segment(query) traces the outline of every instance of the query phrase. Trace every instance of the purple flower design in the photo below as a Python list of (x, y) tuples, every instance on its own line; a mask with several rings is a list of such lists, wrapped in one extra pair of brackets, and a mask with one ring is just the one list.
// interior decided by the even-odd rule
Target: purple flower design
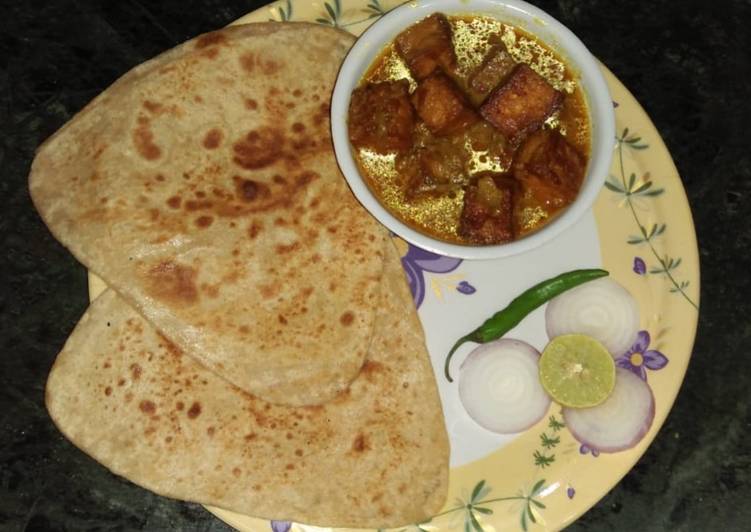
[(567, 488), (567, 492), (566, 492), (569, 499), (573, 499), (575, 495), (576, 491), (575, 491), (574, 487), (570, 486)]
[(273, 532), (287, 532), (291, 529), (292, 523), (287, 521), (271, 521), (270, 524)]
[(456, 290), (465, 295), (470, 295), (476, 292), (476, 288), (466, 281), (462, 281), (457, 285)]
[[(411, 244), (407, 243), (408, 247), (407, 253), (401, 259), (402, 265), (406, 273), (416, 307), (419, 308), (424, 299), (425, 293), (425, 283), (424, 272), (439, 273), (447, 273), (456, 269), (461, 264), (462, 259), (446, 257), (421, 249)], [(466, 294), (474, 292), (474, 287), (465, 282), (467, 287), (463, 290), (457, 287), (459, 291)]]
[(646, 272), (646, 265), (643, 259), (639, 257), (635, 257), (634, 259), (633, 266), (633, 270), (636, 274), (640, 275), (644, 275)]
[(645, 368), (652, 370), (660, 370), (668, 364), (668, 358), (663, 354), (656, 350), (648, 350), (651, 338), (647, 330), (641, 330), (637, 335), (636, 341), (626, 353), (617, 358), (615, 362), (617, 366), (631, 371), (643, 380), (647, 381), (647, 373)]
[(586, 444), (582, 444), (579, 449), (580, 454), (592, 454), (593, 457), (598, 457), (600, 453), (597, 449), (590, 447)]

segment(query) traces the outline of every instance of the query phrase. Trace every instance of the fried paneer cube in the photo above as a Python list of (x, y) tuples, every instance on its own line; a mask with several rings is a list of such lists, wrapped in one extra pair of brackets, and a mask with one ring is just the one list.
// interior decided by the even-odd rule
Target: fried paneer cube
[(461, 215), (458, 230), (459, 235), (474, 244), (487, 245), (511, 241), (514, 237), (514, 197), (516, 193), (516, 186), (512, 179), (490, 174), (480, 175), (475, 184), (468, 186), (465, 192), (463, 209)]
[(560, 108), (564, 98), (563, 94), (550, 85), (545, 79), (525, 64), (519, 64), (512, 72), (505, 83), (492, 92), (480, 109), (480, 114), (513, 142), (517, 143), (529, 134), (539, 129), (547, 118)]
[(471, 98), (475, 102), (480, 103), (498, 86), (509, 76), (517, 64), (507, 50), (502, 42), (491, 47), (482, 62), (469, 76), (468, 83)]
[(397, 50), (405, 61), (415, 80), (419, 81), (426, 78), (436, 70), (440, 68), (447, 72), (453, 72), (456, 66), (456, 57), (452, 42), (452, 33), (450, 23), (444, 14), (436, 13), (413, 25), (397, 36), (396, 41)]
[(415, 124), (415, 114), (409, 98), (409, 82), (404, 80), (375, 83), (370, 83), (355, 90), (352, 95), (349, 111), (349, 139), (355, 147), (369, 149), (379, 153), (401, 152), (411, 149), (413, 142), (413, 132)]
[(442, 73), (436, 72), (419, 83), (412, 97), (412, 102), (419, 116), (431, 132), (437, 135), (449, 135), (470, 126), (480, 118), (471, 106), (462, 92), (450, 78)]
[(576, 198), (586, 170), (586, 160), (557, 130), (543, 129), (531, 135), (518, 150), (513, 163), (514, 176), (528, 192), (530, 196), (536, 198), (546, 207), (561, 207), (570, 203)]

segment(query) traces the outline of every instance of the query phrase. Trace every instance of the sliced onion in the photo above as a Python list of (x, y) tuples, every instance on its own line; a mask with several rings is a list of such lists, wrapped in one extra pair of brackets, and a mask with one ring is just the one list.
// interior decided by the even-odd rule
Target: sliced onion
[(563, 408), (563, 416), (567, 426), (575, 438), (581, 443), (600, 452), (615, 452), (627, 449), (636, 445), (648, 431), (654, 419), (655, 409), (654, 397), (648, 384), (630, 371), (622, 368), (617, 368), (615, 387), (610, 397), (603, 403), (595, 407), (579, 409)]
[(478, 424), (491, 431), (503, 434), (519, 432), (532, 426), (546, 414), (551, 400), (542, 387), (538, 375), (538, 362), (540, 354), (534, 347), (522, 341), (507, 339), (503, 339), (482, 345), (471, 352), (461, 366), (461, 372), (459, 378), (459, 393), (461, 401), (467, 412)]
[(600, 341), (615, 358), (625, 353), (633, 344), (637, 336), (640, 321), (638, 305), (632, 295), (612, 278), (607, 277), (588, 282), (563, 293), (550, 301), (546, 309), (546, 330), (550, 339), (560, 335), (575, 333), (588, 335)]

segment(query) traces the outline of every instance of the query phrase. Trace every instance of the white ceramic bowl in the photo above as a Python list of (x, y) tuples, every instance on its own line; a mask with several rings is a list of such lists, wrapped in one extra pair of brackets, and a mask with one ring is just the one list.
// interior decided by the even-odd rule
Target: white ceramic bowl
[[(348, 54), (341, 68), (333, 93), (331, 115), (333, 141), (339, 166), (358, 200), (384, 225), (399, 236), (419, 247), (442, 255), (470, 259), (490, 259), (514, 255), (533, 249), (554, 238), (576, 222), (593, 204), (604, 182), (611, 163), (615, 130), (612, 101), (604, 78), (596, 60), (573, 33), (545, 12), (525, 2), (517, 0), (420, 0), (406, 3), (385, 15), (364, 32)], [(586, 175), (576, 200), (566, 209), (542, 228), (518, 240), (504, 244), (485, 246), (457, 245), (438, 240), (409, 227), (386, 209), (372, 192), (360, 174), (349, 140), (347, 118), (351, 94), (366, 71), (381, 51), (404, 29), (435, 12), (450, 14), (473, 14), (489, 16), (515, 25), (536, 36), (559, 53), (578, 75), (586, 99), (592, 127), (590, 156)]]

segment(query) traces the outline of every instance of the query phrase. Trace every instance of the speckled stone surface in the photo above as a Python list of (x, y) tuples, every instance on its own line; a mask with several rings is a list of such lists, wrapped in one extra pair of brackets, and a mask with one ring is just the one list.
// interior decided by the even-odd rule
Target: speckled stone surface
[[(699, 329), (693, 356), (680, 396), (655, 442), (625, 479), (573, 525), (570, 531), (747, 530), (751, 521), (751, 446), (748, 442), (751, 417), (751, 142), (747, 131), (751, 118), (748, 84), (751, 74), (751, 5), (747, 0), (616, 2), (595, 0), (536, 1), (579, 35), (591, 50), (623, 81), (651, 116), (674, 158), (691, 202), (699, 240), (702, 272), (702, 298)], [(112, 1), (31, 0), (0, 2), (0, 194), (2, 199), (0, 273), (0, 530), (227, 530), (226, 526), (199, 506), (160, 498), (113, 475), (68, 443), (50, 422), (43, 405), (44, 382), (55, 355), (86, 306), (86, 271), (53, 239), (33, 210), (25, 184), (35, 147), (126, 70), (162, 51), (201, 32), (218, 28), (264, 3), (247, 0), (205, 0), (198, 2), (127, 0)]]

